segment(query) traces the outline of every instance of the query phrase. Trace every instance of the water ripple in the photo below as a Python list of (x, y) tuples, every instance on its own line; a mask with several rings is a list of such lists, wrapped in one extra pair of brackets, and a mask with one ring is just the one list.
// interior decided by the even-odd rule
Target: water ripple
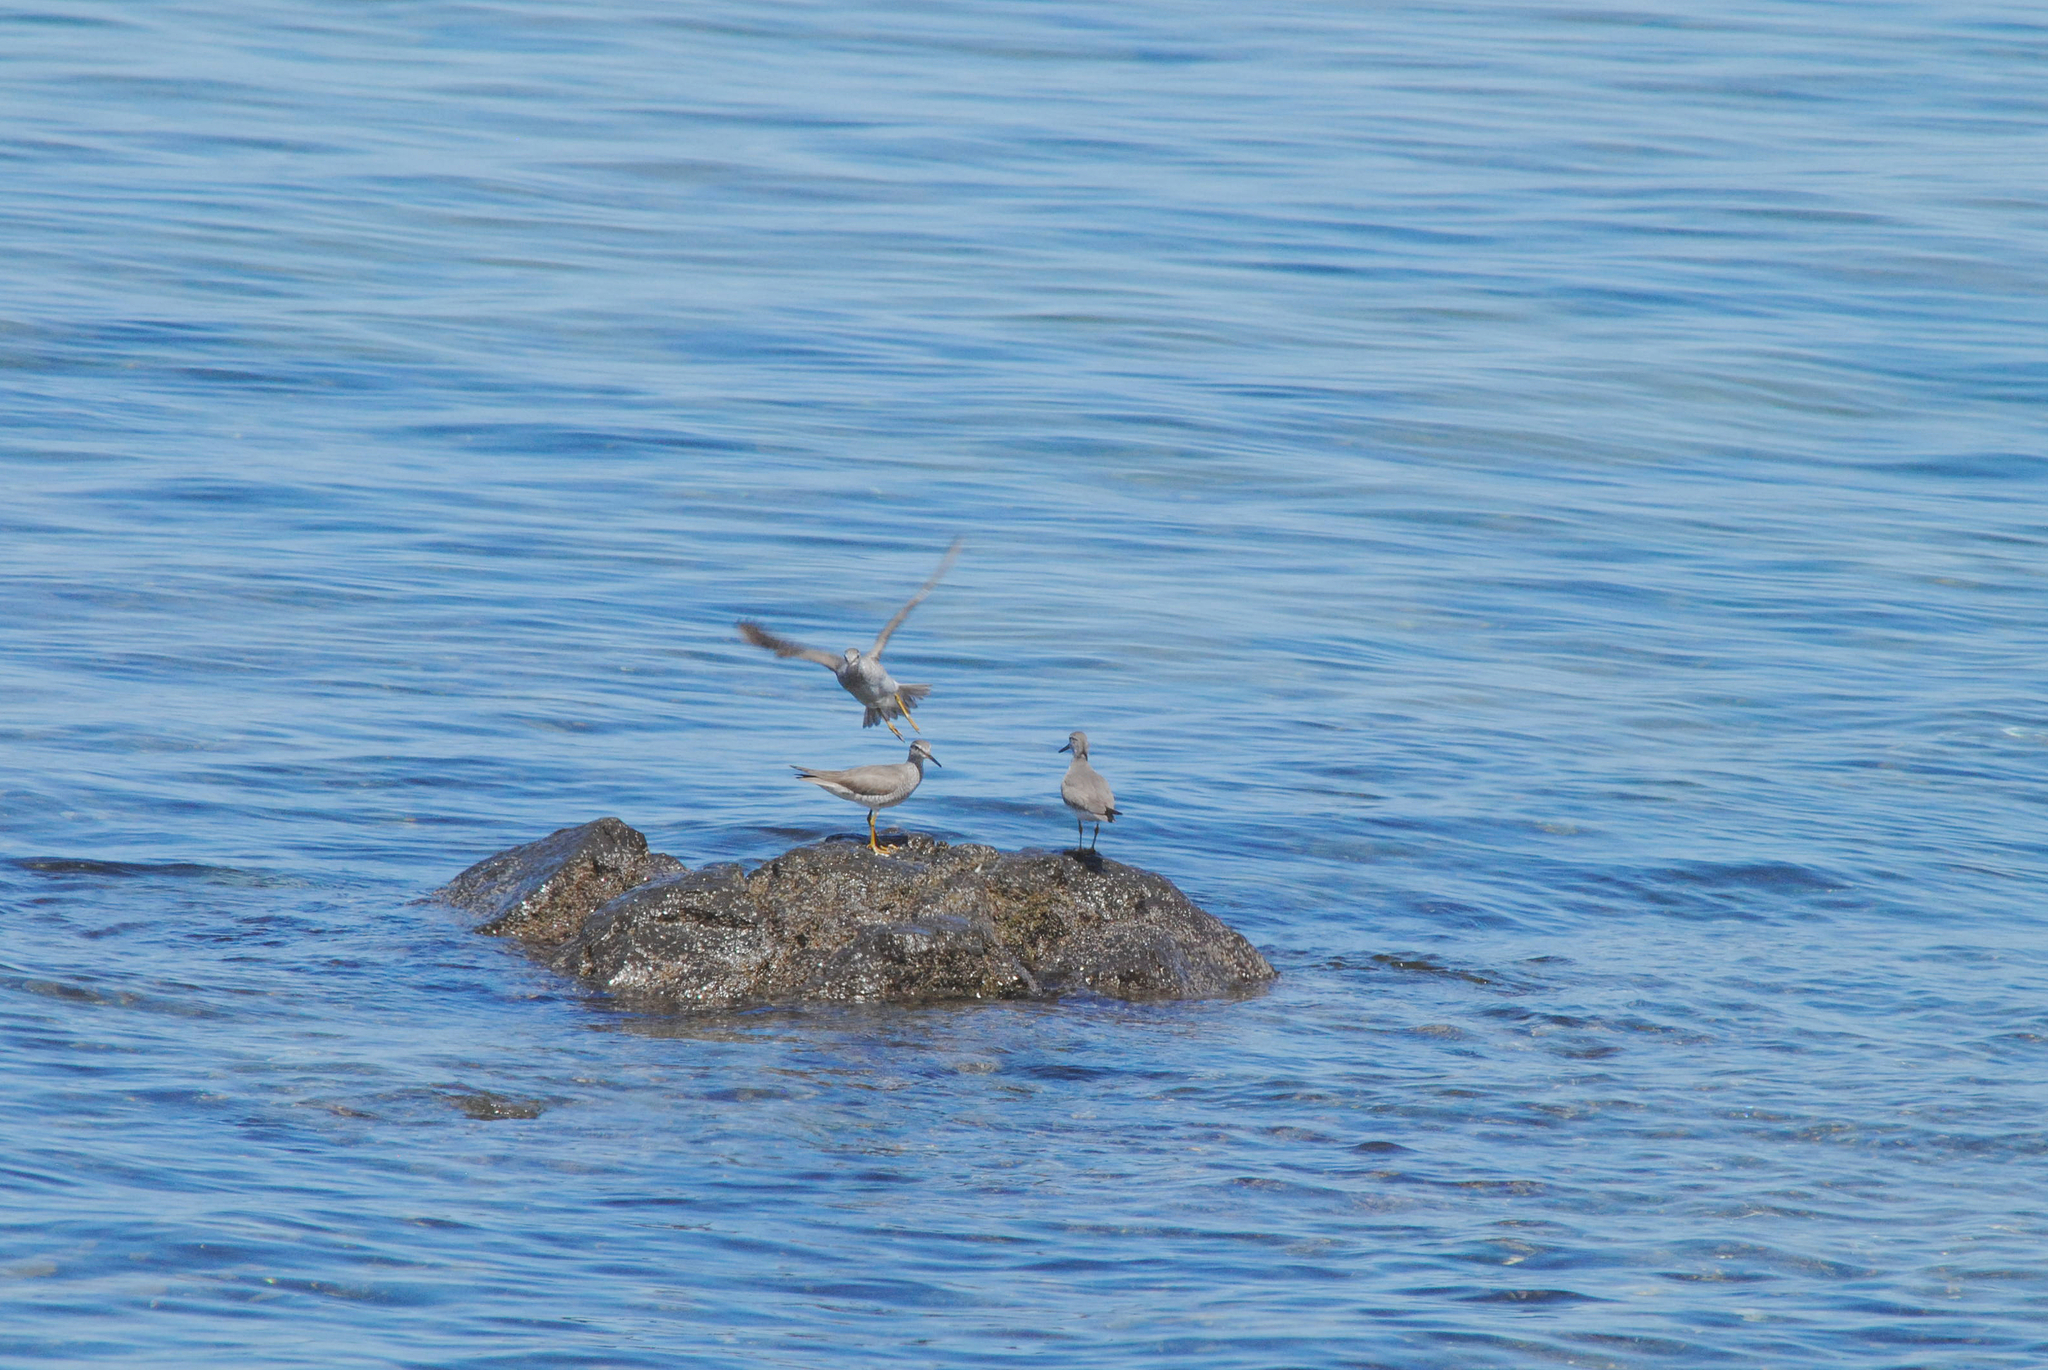
[[(674, 1366), (1088, 1363), (1220, 1367), (2040, 1363), (2047, 948), (2040, 935), (2042, 773), (2039, 305), (2048, 276), (2048, 200), (2015, 175), (2038, 141), (2048, 30), (2029, 12), (1612, 9), (908, 10), (414, 5), (301, 13), (65, 2), (3, 16), (4, 467), (0, 1031), (7, 1040), (0, 1263), (10, 1362)], [(1043, 848), (1065, 833), (1054, 747), (1086, 725), (1127, 811), (1104, 839), (1245, 930), (1284, 972), (1271, 993), (1238, 1002), (778, 1010), (668, 1018), (621, 1012), (415, 899), (471, 860), (564, 824), (616, 812), (687, 862), (749, 861), (854, 824), (770, 770), (873, 755), (822, 676), (770, 661), (731, 634), (744, 615), (827, 645), (886, 616), (956, 533), (969, 552), (890, 650), (937, 690), (923, 715), (948, 764), (902, 821), (947, 837)]]

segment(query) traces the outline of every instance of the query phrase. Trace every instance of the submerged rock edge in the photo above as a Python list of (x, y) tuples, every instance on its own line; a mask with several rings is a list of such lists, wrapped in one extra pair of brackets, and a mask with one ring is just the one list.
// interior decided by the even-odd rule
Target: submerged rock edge
[(1130, 1000), (1222, 997), (1254, 993), (1277, 977), (1272, 965), (1241, 935), (1198, 907), (1165, 877), (1085, 852), (1006, 852), (977, 844), (952, 845), (921, 834), (895, 836), (880, 857), (863, 844), (834, 839), (791, 849), (749, 871), (728, 863), (691, 870), (672, 857), (649, 850), (643, 834), (607, 816), (500, 852), (476, 863), (427, 897), (474, 914), (479, 932), (509, 937), (550, 966), (633, 1006), (659, 1010), (837, 1003), (1050, 999), (1077, 992)]

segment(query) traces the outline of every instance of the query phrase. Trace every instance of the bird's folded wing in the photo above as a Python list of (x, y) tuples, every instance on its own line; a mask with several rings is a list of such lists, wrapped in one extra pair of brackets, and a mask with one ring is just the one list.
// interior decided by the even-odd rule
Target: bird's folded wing
[(1112, 792), (1106, 781), (1097, 772), (1084, 775), (1070, 775), (1063, 779), (1061, 790), (1063, 801), (1081, 807), (1092, 813), (1099, 813), (1113, 808), (1114, 800)]
[(894, 765), (881, 765), (857, 767), (841, 771), (820, 773), (818, 778), (825, 779), (852, 793), (867, 796), (887, 795), (901, 788), (909, 778), (900, 764)]
[(946, 551), (938, 568), (919, 590), (879, 632), (869, 652), (870, 656), (879, 656), (891, 635), (905, 620), (912, 610), (933, 591), (958, 558), (964, 541), (957, 537)]
[(771, 650), (779, 657), (799, 657), (822, 665), (836, 672), (842, 663), (842, 659), (820, 650), (772, 634), (756, 623), (749, 621), (740, 621), (737, 626), (743, 638), (754, 645)]

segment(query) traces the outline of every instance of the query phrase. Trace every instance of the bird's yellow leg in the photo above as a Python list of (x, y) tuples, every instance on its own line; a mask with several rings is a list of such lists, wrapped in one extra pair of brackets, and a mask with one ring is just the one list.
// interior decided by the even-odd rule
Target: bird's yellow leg
[(892, 733), (897, 737), (899, 741), (903, 740), (900, 732), (896, 727), (893, 722), (886, 718), (882, 720)]
[(880, 855), (880, 849), (877, 842), (875, 819), (875, 810), (869, 809), (870, 823), (870, 845), (872, 850)]
[(914, 730), (921, 734), (921, 727), (916, 724), (914, 717), (909, 709), (904, 703), (899, 692), (894, 698), (903, 717), (910, 722)]

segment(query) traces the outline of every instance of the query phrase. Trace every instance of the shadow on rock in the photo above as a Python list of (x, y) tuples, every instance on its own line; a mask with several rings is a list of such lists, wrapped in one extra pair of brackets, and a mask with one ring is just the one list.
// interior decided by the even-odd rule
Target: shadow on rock
[(798, 847), (750, 871), (731, 863), (690, 870), (670, 856), (648, 852), (645, 837), (616, 818), (603, 818), (503, 852), (473, 866), (432, 896), (478, 916), (478, 932), (511, 937), (552, 966), (634, 1004), (663, 1008), (838, 1002), (1034, 999), (1081, 991), (1132, 1000), (1220, 996), (1256, 990), (1276, 974), (1245, 938), (1194, 905), (1166, 878), (1086, 852), (1006, 852), (976, 844), (951, 845), (920, 834), (890, 835), (880, 856), (861, 842), (835, 840)]

